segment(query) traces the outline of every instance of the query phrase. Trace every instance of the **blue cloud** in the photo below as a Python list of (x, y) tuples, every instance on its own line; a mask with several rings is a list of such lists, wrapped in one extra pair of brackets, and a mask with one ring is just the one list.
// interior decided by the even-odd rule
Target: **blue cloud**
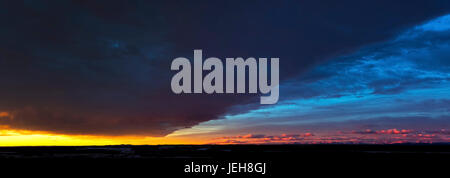
[[(317, 66), (309, 72), (283, 83), (281, 87), (281, 101), (276, 105), (259, 107), (251, 104), (244, 106), (238, 106), (234, 108), (245, 108), (240, 112), (233, 112), (223, 116), (221, 120), (208, 121), (196, 127), (217, 128), (212, 130), (226, 132), (231, 129), (268, 128), (285, 128), (311, 124), (326, 123), (333, 124), (337, 122), (348, 122), (358, 120), (368, 120), (376, 118), (387, 118), (391, 120), (408, 118), (438, 118), (446, 120), (450, 118), (450, 62), (450, 15), (446, 15), (414, 27), (388, 41), (364, 47), (351, 54), (333, 59), (325, 64)], [(413, 124), (419, 123), (416, 119)]]

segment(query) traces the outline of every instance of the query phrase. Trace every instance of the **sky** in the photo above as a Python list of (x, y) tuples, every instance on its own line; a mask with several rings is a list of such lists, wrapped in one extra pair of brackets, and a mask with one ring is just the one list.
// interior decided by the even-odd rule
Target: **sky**
[[(187, 2), (157, 1), (70, 1), (46, 2), (28, 1), (0, 2), (0, 19), (3, 24), (0, 30), (0, 125), (0, 146), (45, 145), (175, 144), (229, 144), (364, 143), (373, 144), (450, 142), (450, 3), (446, 1), (370, 1), (366, 2), (352, 1), (286, 1), (282, 2), (234, 1), (197, 1)], [(259, 105), (259, 96), (251, 94), (210, 94), (176, 95), (170, 90), (170, 79), (176, 73), (170, 70), (170, 61), (181, 56), (193, 59), (193, 49), (202, 49), (205, 57), (280, 57), (280, 99), (276, 105)]]

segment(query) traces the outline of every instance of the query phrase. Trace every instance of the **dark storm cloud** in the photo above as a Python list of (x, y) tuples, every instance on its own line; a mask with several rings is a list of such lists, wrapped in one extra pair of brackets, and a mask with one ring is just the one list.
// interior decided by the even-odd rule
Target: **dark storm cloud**
[(382, 1), (362, 2), (356, 1), (320, 3), (313, 1), (298, 2), (294, 1), (261, 3), (257, 1), (201, 1), (176, 3), (168, 1), (151, 2), (143, 1), (8, 1), (0, 3), (0, 38), (0, 111), (11, 113), (11, 117), (0, 119), (0, 123), (18, 129), (41, 130), (69, 134), (93, 134), (116, 135), (130, 134), (165, 135), (177, 129), (192, 126), (200, 122), (215, 119), (231, 106), (253, 101), (253, 97), (204, 95), (181, 96), (172, 94), (170, 88), (170, 61), (176, 57), (185, 56), (192, 59), (192, 49), (203, 49), (206, 56), (227, 57), (241, 56), (266, 57), (280, 57), (282, 80), (300, 74), (330, 57), (358, 48), (363, 45), (387, 39), (410, 26), (448, 12), (450, 3), (443, 1), (414, 2), (406, 1)]

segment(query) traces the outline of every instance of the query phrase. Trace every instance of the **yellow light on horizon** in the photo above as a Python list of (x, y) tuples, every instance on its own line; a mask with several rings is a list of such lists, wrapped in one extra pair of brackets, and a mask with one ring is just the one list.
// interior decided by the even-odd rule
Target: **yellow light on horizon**
[(119, 145), (123, 144), (136, 145), (153, 145), (176, 144), (203, 144), (207, 143), (207, 140), (185, 137), (175, 137), (171, 136), (161, 137), (137, 136), (103, 136), (81, 135), (71, 135), (57, 134), (39, 131), (18, 130), (10, 129), (8, 127), (0, 128), (0, 146), (83, 146), (106, 145)]

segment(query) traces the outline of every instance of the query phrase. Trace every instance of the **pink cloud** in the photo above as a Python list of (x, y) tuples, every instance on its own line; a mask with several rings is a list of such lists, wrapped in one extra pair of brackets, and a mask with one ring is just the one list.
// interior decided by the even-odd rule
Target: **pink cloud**
[(336, 143), (353, 144), (357, 144), (361, 143), (368, 144), (385, 144), (408, 143), (423, 143), (446, 142), (450, 141), (449, 135), (447, 130), (443, 129), (436, 131), (418, 131), (410, 129), (398, 129), (394, 128), (390, 129), (373, 130), (369, 129), (358, 131), (337, 131), (336, 134), (322, 133), (312, 134), (314, 133), (290, 134), (273, 135), (253, 134), (231, 136), (216, 138), (214, 144), (332, 144)]

